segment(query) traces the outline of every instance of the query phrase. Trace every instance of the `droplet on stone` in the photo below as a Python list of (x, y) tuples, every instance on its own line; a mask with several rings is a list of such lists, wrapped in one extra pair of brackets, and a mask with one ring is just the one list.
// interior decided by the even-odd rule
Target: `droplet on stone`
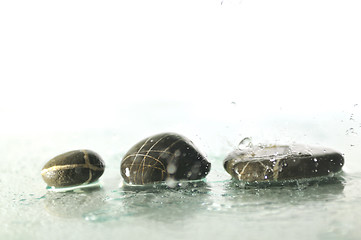
[[(287, 151), (291, 147), (283, 145), (279, 146), (273, 145), (261, 148), (257, 146), (243, 151), (238, 149), (230, 153), (224, 160), (224, 167), (226, 170), (233, 178), (249, 182), (280, 180), (289, 180), (305, 178), (310, 178), (324, 176), (328, 176), (335, 173), (340, 172), (344, 163), (344, 159), (341, 153), (328, 149), (314, 147), (310, 147), (302, 145), (293, 145), (292, 147), (295, 151)], [(274, 155), (275, 151), (279, 154)]]
[(244, 150), (245, 149), (250, 148), (252, 147), (252, 143), (251, 138), (247, 137), (243, 139), (242, 139), (238, 145), (238, 149), (240, 150)]
[(177, 150), (176, 149), (174, 154), (175, 158), (179, 157), (181, 155), (181, 151), (178, 149)]
[(167, 169), (168, 173), (173, 174), (176, 172), (177, 168), (175, 164), (174, 163), (170, 163), (167, 167)]
[[(183, 180), (197, 180), (206, 177), (212, 165), (207, 160), (198, 150), (190, 140), (180, 135), (173, 133), (163, 133), (149, 137), (137, 143), (126, 153), (121, 162), (120, 172), (125, 182), (129, 184), (141, 185), (158, 182), (163, 182), (170, 178), (176, 181)], [(130, 174), (128, 177), (125, 171), (128, 167), (130, 170)]]
[(168, 177), (165, 182), (166, 182), (166, 185), (171, 188), (172, 188), (176, 187), (178, 182), (173, 178), (169, 177)]

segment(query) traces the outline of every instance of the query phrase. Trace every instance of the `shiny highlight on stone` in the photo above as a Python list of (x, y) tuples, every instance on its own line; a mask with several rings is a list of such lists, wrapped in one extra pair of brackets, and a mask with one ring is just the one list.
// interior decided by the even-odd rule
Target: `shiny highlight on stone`
[(332, 175), (341, 171), (344, 164), (344, 159), (342, 154), (330, 149), (311, 147), (303, 145), (281, 146), (271, 145), (273, 146), (260, 146), (262, 145), (242, 150), (237, 149), (229, 154), (224, 161), (224, 169), (235, 179), (249, 182), (266, 181), (291, 180), (297, 179), (310, 178)]
[(156, 182), (186, 180), (196, 180), (204, 178), (209, 173), (211, 165), (203, 155), (201, 154), (190, 140), (180, 135), (173, 133), (163, 133), (149, 137), (139, 142), (130, 149), (125, 155), (121, 162), (120, 172), (125, 182), (129, 184), (142, 185)]
[(59, 188), (91, 183), (99, 179), (99, 177), (103, 174), (105, 166), (104, 162), (98, 154), (90, 150), (76, 150), (67, 152), (57, 156), (47, 162), (43, 168), (41, 172), (42, 177), (45, 182), (50, 186)]

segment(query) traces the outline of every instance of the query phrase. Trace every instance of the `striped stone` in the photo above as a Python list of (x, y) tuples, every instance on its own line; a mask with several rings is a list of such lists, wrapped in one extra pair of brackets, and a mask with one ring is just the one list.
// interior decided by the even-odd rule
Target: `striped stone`
[(91, 183), (97, 180), (103, 174), (105, 166), (104, 162), (98, 154), (90, 150), (75, 150), (68, 152), (64, 153), (53, 158), (46, 163), (41, 172), (42, 177), (45, 182), (50, 186), (55, 187), (65, 187)]
[(204, 178), (209, 173), (211, 165), (203, 155), (201, 154), (190, 140), (180, 135), (173, 133), (163, 133), (149, 137), (139, 142), (130, 149), (125, 155), (121, 162), (120, 172), (125, 182), (129, 184), (142, 185), (152, 183), (165, 181), (169, 179), (177, 181), (178, 180), (196, 180)]
[(236, 150), (230, 153), (224, 160), (224, 169), (235, 179), (249, 182), (266, 181), (291, 180), (318, 177), (332, 175), (338, 172), (340, 172), (344, 164), (344, 159), (342, 154), (330, 149), (300, 145), (284, 146), (259, 146), (241, 150)]

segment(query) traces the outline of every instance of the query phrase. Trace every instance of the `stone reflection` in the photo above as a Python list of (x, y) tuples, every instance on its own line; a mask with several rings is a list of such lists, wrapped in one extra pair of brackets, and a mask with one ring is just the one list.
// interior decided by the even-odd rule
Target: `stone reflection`
[(175, 221), (191, 217), (205, 209), (203, 204), (209, 196), (210, 188), (204, 181), (200, 181), (198, 182), (184, 182), (174, 188), (170, 188), (166, 185), (162, 185), (155, 188), (151, 187), (147, 189), (139, 190), (128, 186), (124, 187), (124, 195), (133, 195), (133, 197), (123, 199), (127, 210), (132, 211), (136, 209), (140, 215), (160, 221)]
[(45, 196), (45, 206), (46, 211), (52, 215), (59, 217), (66, 218), (80, 218), (88, 213), (100, 208), (103, 206), (105, 196), (103, 191), (100, 186), (95, 186), (91, 188), (78, 189), (73, 191), (63, 192), (48, 192)]
[(209, 197), (210, 188), (206, 182), (200, 181), (194, 182), (182, 182), (172, 189), (165, 184), (159, 184), (139, 186), (133, 186), (125, 185), (118, 189), (118, 191), (110, 192), (107, 200), (107, 204), (104, 208), (91, 212), (84, 217), (87, 220), (99, 222), (115, 220), (120, 221), (128, 221), (129, 217), (133, 219), (142, 218), (142, 219), (146, 218), (151, 221), (170, 222), (174, 222), (191, 217), (206, 209), (203, 204)]
[(335, 200), (341, 197), (344, 189), (345, 181), (341, 176), (336, 177), (327, 177), (318, 179), (302, 181), (279, 182), (256, 184), (246, 184), (239, 181), (229, 181), (225, 186), (226, 191), (225, 200), (234, 206), (243, 205), (251, 205), (274, 204), (280, 207), (285, 206), (288, 204), (297, 204), (304, 203), (307, 201), (311, 202), (316, 201), (322, 202), (323, 201), (330, 201)]

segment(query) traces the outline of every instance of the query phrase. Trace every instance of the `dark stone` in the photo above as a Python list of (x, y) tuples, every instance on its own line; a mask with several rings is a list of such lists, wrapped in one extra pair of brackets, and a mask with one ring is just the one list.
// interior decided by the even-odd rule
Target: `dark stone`
[(74, 186), (82, 184), (86, 184), (91, 183), (97, 180), (103, 174), (105, 166), (104, 162), (98, 154), (92, 151), (88, 150), (76, 150), (61, 154), (48, 161), (42, 169), (41, 174), (44, 180), (49, 186), (58, 187), (65, 187)]
[(163, 133), (146, 138), (135, 145), (125, 154), (125, 155), (121, 162), (120, 172), (126, 183), (140, 185), (151, 183), (160, 182), (168, 180), (196, 180), (204, 178), (209, 173), (211, 165), (203, 155), (199, 152), (191, 141), (180, 135), (173, 133)]
[(344, 164), (344, 160), (343, 155), (331, 149), (303, 146), (305, 145), (293, 145), (291, 146), (262, 146), (252, 147), (242, 150), (236, 150), (230, 153), (224, 160), (224, 167), (231, 176), (236, 179), (249, 182), (260, 181), (266, 181), (289, 180), (327, 176), (331, 176), (341, 170)]

